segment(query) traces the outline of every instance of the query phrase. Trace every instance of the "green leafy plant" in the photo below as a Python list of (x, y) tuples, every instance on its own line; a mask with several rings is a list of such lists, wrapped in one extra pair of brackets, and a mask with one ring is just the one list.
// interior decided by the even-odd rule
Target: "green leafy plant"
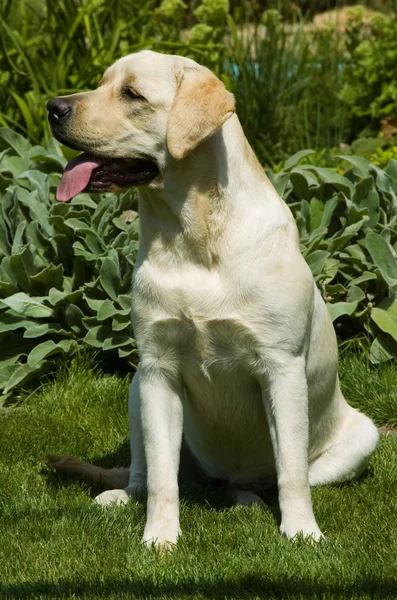
[(362, 5), (350, 9), (350, 16), (349, 25), (346, 32), (346, 45), (347, 49), (345, 81), (340, 97), (348, 104), (353, 115), (359, 118), (355, 128), (362, 128), (372, 120), (379, 122), (382, 118), (395, 117), (397, 110), (397, 16), (378, 13), (368, 13)]
[[(12, 127), (38, 144), (49, 141), (50, 134), (47, 122), (46, 103), (49, 98), (96, 87), (105, 68), (121, 56), (147, 48), (163, 52), (186, 55), (211, 68), (236, 95), (239, 114), (249, 139), (261, 160), (272, 166), (302, 147), (331, 147), (344, 140), (349, 126), (345, 104), (337, 97), (343, 83), (343, 73), (339, 68), (343, 57), (340, 39), (335, 29), (309, 29), (298, 14), (288, 21), (275, 9), (265, 11), (260, 20), (236, 25), (231, 15), (236, 13), (236, 1), (230, 9), (228, 0), (205, 0), (192, 4), (179, 0), (145, 0), (141, 2), (116, 0), (0, 0), (0, 25), (2, 32), (0, 51), (0, 126)], [(248, 14), (258, 14), (258, 6)]]
[(386, 148), (378, 147), (375, 152), (370, 155), (370, 160), (376, 165), (384, 169), (392, 159), (397, 160), (397, 139), (393, 139), (394, 143), (388, 145)]
[[(141, 2), (115, 0), (0, 0), (0, 25), (2, 32), (2, 44), (0, 48), (0, 125), (16, 128), (36, 143), (50, 140), (50, 135), (46, 115), (46, 101), (52, 96), (71, 93), (96, 87), (105, 68), (111, 65), (119, 57), (145, 48), (182, 54), (188, 53), (215, 68), (220, 55), (212, 55), (214, 44), (190, 43), (183, 31), (183, 19), (188, 6), (181, 0), (145, 0)], [(206, 14), (209, 18), (215, 8), (208, 5)]]
[(291, 206), (299, 230), (302, 252), (312, 271), (317, 284), (321, 291), (338, 334), (343, 339), (365, 331), (372, 339), (370, 358), (372, 362), (377, 363), (397, 356), (397, 161), (392, 159), (384, 171), (364, 158), (351, 155), (339, 157), (351, 166), (343, 176), (333, 170), (299, 162), (312, 152), (305, 149), (292, 157), (285, 163), (284, 170), (270, 177), (278, 190)]
[(343, 58), (343, 46), (336, 28), (309, 29), (301, 16), (297, 13), (292, 22), (285, 22), (277, 9), (265, 10), (260, 22), (238, 28), (229, 17), (229, 29), (231, 33), (230, 54), (225, 63), (224, 81), (236, 97), (238, 113), (247, 136), (261, 161), (273, 167), (279, 162), (303, 147), (330, 148), (345, 140), (349, 125), (346, 108), (338, 96), (343, 84), (343, 71), (339, 68)]
[(92, 198), (86, 194), (81, 194), (69, 204), (57, 203), (53, 196), (66, 161), (57, 142), (52, 139), (46, 149), (40, 146), (33, 146), (19, 134), (8, 129), (0, 129), (0, 337), (0, 388), (6, 394), (42, 374), (54, 370), (58, 357), (69, 358), (84, 344), (134, 364), (136, 353), (135, 343), (130, 330), (130, 297), (131, 275), (138, 244), (138, 221), (134, 206), (134, 196), (130, 193)]

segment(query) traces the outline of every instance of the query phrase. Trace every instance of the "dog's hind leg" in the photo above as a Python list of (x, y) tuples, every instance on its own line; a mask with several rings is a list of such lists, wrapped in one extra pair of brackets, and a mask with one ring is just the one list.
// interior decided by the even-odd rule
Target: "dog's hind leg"
[(97, 496), (95, 500), (99, 505), (118, 504), (116, 505), (126, 504), (130, 498), (135, 499), (139, 499), (146, 494), (146, 463), (143, 442), (140, 409), (139, 386), (138, 373), (133, 378), (130, 388), (129, 397), (130, 442), (131, 452), (131, 463), (128, 484), (124, 489), (114, 489), (106, 491)]
[(377, 446), (379, 435), (376, 427), (370, 419), (355, 409), (349, 407), (349, 412), (334, 442), (329, 445), (309, 466), (309, 481), (311, 486), (327, 484), (340, 483), (359, 477), (368, 465), (369, 461)]
[(244, 490), (237, 488), (233, 488), (232, 491), (233, 504), (236, 506), (242, 506), (247, 507), (255, 505), (263, 509), (264, 510), (268, 510), (268, 507), (264, 501), (256, 494), (249, 491)]

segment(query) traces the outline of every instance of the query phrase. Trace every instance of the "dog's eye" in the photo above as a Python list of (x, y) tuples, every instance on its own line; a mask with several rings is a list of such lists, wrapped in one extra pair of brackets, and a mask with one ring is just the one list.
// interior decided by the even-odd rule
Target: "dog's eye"
[(129, 87), (123, 87), (121, 93), (123, 98), (128, 99), (126, 100), (137, 99), (143, 99), (144, 101), (144, 97), (139, 94), (133, 89)]

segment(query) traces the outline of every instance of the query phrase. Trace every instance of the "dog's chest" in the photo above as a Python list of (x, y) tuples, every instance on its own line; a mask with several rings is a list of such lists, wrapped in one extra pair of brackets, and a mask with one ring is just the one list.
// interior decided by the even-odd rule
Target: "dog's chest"
[(274, 468), (259, 382), (255, 376), (264, 370), (261, 364), (261, 334), (250, 316), (257, 308), (250, 300), (249, 289), (237, 286), (226, 286), (218, 277), (211, 274), (207, 277), (198, 271), (185, 277), (183, 273), (169, 273), (161, 278), (151, 272), (143, 273), (137, 269), (135, 277), (133, 296), (134, 329), (142, 360), (150, 367), (183, 381), (185, 394), (184, 413), (184, 436), (190, 448), (208, 474), (234, 481), (257, 480), (267, 476)]
[(154, 358), (166, 367), (173, 366), (183, 372), (198, 369), (209, 378), (217, 372), (234, 370), (238, 368), (252, 372), (255, 368), (259, 359), (258, 335), (244, 312), (245, 304), (241, 294), (230, 286), (225, 286), (217, 274), (195, 271), (175, 274), (170, 274), (162, 279), (138, 272), (134, 285), (133, 296), (133, 310), (134, 326), (141, 354)]

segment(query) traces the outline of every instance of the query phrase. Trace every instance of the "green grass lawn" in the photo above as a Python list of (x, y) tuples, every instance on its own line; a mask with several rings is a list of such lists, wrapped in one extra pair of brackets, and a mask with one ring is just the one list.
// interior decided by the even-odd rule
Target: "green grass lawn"
[[(104, 509), (94, 504), (91, 498), (101, 490), (81, 481), (54, 473), (45, 463), (46, 452), (72, 454), (109, 466), (128, 464), (127, 392), (130, 381), (101, 373), (81, 358), (73, 362), (69, 369), (18, 405), (0, 410), (0, 598), (89, 598), (307, 598), (397, 598), (397, 435), (383, 436), (366, 476), (358, 482), (340, 486), (313, 489), (312, 494), (316, 518), (327, 539), (316, 546), (302, 541), (290, 542), (278, 535), (277, 494), (271, 489), (264, 498), (271, 508), (270, 513), (254, 508), (231, 508), (221, 488), (181, 487), (183, 535), (175, 551), (163, 558), (143, 547), (140, 542), (144, 524), (144, 505), (133, 505)], [(354, 406), (361, 407), (380, 424), (397, 424), (397, 369), (393, 365), (371, 370), (362, 356), (346, 351), (341, 358), (341, 376), (345, 394)]]

